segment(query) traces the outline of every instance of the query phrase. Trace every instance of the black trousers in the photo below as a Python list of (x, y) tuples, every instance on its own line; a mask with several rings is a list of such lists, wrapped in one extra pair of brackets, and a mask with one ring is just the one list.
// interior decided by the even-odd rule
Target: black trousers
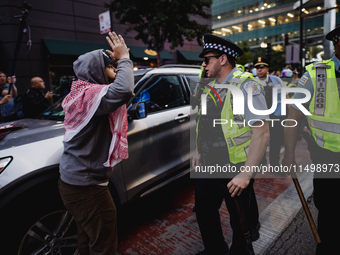
[(280, 154), (281, 147), (284, 143), (284, 128), (281, 123), (281, 121), (285, 118), (284, 116), (280, 116), (270, 115), (270, 119), (279, 119), (280, 121), (273, 121), (273, 126), (272, 128), (272, 123), (270, 123), (270, 142), (269, 161), (270, 165), (275, 166), (279, 166)]
[(317, 255), (332, 254), (336, 254), (339, 248), (338, 243), (340, 239), (340, 206), (339, 199), (340, 179), (320, 179), (314, 178), (313, 182), (314, 186), (314, 203), (318, 210), (318, 218), (317, 222), (318, 226), (318, 231), (321, 241), (321, 243), (317, 245)]
[[(230, 223), (233, 233), (232, 245), (230, 249), (232, 255), (248, 255), (245, 238), (241, 228), (240, 221), (234, 201), (234, 199), (230, 195), (227, 185), (231, 179), (195, 179), (195, 207), (196, 215), (205, 248), (208, 254), (218, 255), (223, 253), (226, 249), (227, 245), (223, 235), (220, 218), (219, 210), (224, 198), (230, 217)], [(253, 187), (253, 178), (247, 188), (243, 191), (239, 197), (244, 211), (249, 231), (257, 226), (259, 217), (258, 208)], [(239, 167), (244, 164), (238, 164)], [(204, 156), (202, 160), (204, 164)]]
[[(330, 176), (330, 172), (326, 173), (314, 173), (313, 185), (314, 187), (314, 201), (315, 205), (318, 210), (318, 218), (317, 223), (319, 236), (320, 234), (321, 243), (317, 245), (316, 255), (333, 254), (338, 254), (338, 243), (340, 239), (340, 203), (339, 199), (340, 189), (340, 179), (337, 174)], [(334, 153), (328, 150), (325, 150), (320, 147), (311, 151), (310, 152), (313, 164), (323, 164), (328, 166), (328, 172), (330, 169), (330, 164), (335, 164), (340, 165), (340, 153)]]

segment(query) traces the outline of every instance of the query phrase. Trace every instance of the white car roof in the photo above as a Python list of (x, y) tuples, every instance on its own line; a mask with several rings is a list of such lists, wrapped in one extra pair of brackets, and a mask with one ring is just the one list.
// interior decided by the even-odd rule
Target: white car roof
[(183, 68), (176, 67), (172, 68), (157, 68), (149, 71), (148, 74), (160, 74), (158, 73), (165, 74), (173, 74), (171, 73), (180, 74), (186, 74), (190, 73), (194, 74), (198, 74), (200, 73), (200, 69), (198, 68)]

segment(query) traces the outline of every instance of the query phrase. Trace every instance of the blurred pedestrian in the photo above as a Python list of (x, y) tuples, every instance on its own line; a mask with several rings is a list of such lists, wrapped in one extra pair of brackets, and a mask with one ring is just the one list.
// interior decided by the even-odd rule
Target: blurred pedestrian
[(1, 113), (4, 122), (8, 122), (10, 121), (17, 120), (18, 118), (15, 107), (14, 100), (14, 99), (17, 95), (17, 89), (15, 85), (16, 80), (15, 76), (12, 76), (7, 78), (6, 74), (4, 72), (0, 71), (0, 87), (2, 91), (0, 95), (0, 101), (4, 96), (8, 94), (9, 89), (11, 82), (12, 84), (11, 91), (10, 96), (11, 94), (11, 98), (9, 102), (0, 106)]
[(293, 70), (293, 81), (291, 81), (295, 84), (297, 84), (299, 80), (299, 72), (297, 70)]
[[(239, 255), (248, 254), (247, 244), (242, 230), (240, 221), (241, 217), (238, 213), (235, 203), (235, 198), (239, 201), (243, 208), (247, 226), (250, 230), (254, 229), (253, 241), (259, 238), (258, 230), (259, 226), (258, 217), (258, 210), (253, 188), (253, 172), (240, 172), (241, 167), (257, 166), (264, 153), (269, 135), (268, 122), (262, 121), (250, 121), (254, 119), (259, 120), (267, 119), (268, 115), (262, 116), (254, 115), (250, 112), (245, 99), (245, 115), (233, 115), (232, 109), (236, 99), (231, 100), (230, 90), (217, 88), (206, 97), (207, 103), (207, 114), (202, 114), (203, 106), (198, 112), (196, 141), (197, 147), (192, 162), (194, 169), (215, 166), (225, 167), (230, 166), (237, 169), (236, 173), (228, 172), (213, 176), (198, 172), (195, 181), (195, 212), (205, 248), (199, 255), (217, 255), (228, 254)], [(259, 83), (253, 79), (251, 74), (240, 70), (236, 66), (236, 59), (243, 54), (243, 50), (230, 41), (210, 34), (204, 34), (204, 47), (200, 55), (204, 59), (202, 66), (209, 79), (214, 79), (205, 90), (218, 84), (227, 84), (234, 81), (236, 86), (242, 90), (242, 94), (246, 99), (249, 88), (256, 109), (267, 110), (263, 89)], [(233, 240), (230, 250), (224, 238), (221, 226), (219, 210), (224, 198), (230, 217), (230, 222), (233, 232)], [(213, 125), (214, 119), (221, 119), (221, 117), (235, 123), (249, 123), (252, 127), (245, 125)], [(215, 104), (219, 99), (221, 103)]]
[(9, 103), (10, 99), (11, 99), (11, 95), (7, 95), (9, 94), (5, 95), (4, 95), (0, 101), (0, 105), (3, 105)]
[(290, 69), (286, 68), (284, 69), (283, 69), (281, 73), (281, 77), (280, 77), (284, 82), (287, 85), (292, 81), (293, 77), (293, 71)]
[[(80, 56), (73, 64), (74, 71), (78, 79), (72, 83), (71, 90), (62, 103), (65, 113), (65, 123), (64, 150), (60, 163), (60, 169), (59, 190), (65, 206), (74, 217), (78, 228), (78, 248), (80, 254), (117, 254), (117, 214), (115, 205), (108, 188), (108, 181), (115, 165), (128, 157), (127, 132), (127, 119), (126, 104), (133, 94), (134, 81), (133, 72), (133, 64), (130, 59), (128, 50), (122, 37), (110, 32), (107, 39), (113, 51), (108, 51), (111, 60), (103, 50), (95, 50)], [(119, 60), (117, 71), (113, 65)]]
[[(12, 96), (7, 94), (3, 96), (1, 100), (0, 98), (0, 106), (1, 106), (10, 102), (11, 97)], [(3, 123), (4, 122), (3, 117), (0, 113), (0, 123)], [(0, 89), (0, 94), (2, 94), (2, 92)]]
[(287, 65), (286, 65), (284, 69), (288, 69), (293, 70), (292, 66), (289, 64)]
[(50, 105), (50, 101), (53, 97), (53, 93), (49, 91), (48, 90), (45, 94), (43, 91), (45, 88), (45, 84), (42, 78), (40, 77), (33, 77), (31, 80), (31, 87), (24, 95), (22, 101), (23, 99), (23, 109), (24, 117), (27, 118), (35, 118), (37, 117), (47, 109)]

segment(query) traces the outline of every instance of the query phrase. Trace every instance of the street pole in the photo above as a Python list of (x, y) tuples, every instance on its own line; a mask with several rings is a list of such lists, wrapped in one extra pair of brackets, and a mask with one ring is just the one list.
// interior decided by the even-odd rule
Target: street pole
[(112, 15), (113, 11), (113, 3), (111, 3), (109, 9), (110, 17), (110, 21), (111, 25), (110, 23), (111, 31), (113, 31), (113, 13)]
[[(16, 72), (16, 68), (20, 51), (23, 35), (27, 31), (26, 26), (26, 22), (28, 15), (28, 11), (32, 9), (32, 6), (26, 2), (24, 2), (23, 5), (22, 11), (22, 15), (16, 17), (20, 17), (20, 22), (17, 40), (14, 54), (12, 68), (11, 72), (11, 76), (15, 76)], [(8, 94), (10, 94), (13, 84), (11, 82), (8, 90)]]
[(300, 65), (300, 73), (304, 73), (303, 60), (303, 20), (302, 16), (303, 2), (304, 1), (300, 0), (300, 46), (299, 53), (300, 61), (299, 59)]
[[(335, 9), (339, 9), (340, 7), (336, 4), (336, 0), (324, 0), (324, 8), (317, 10), (304, 13), (301, 11), (304, 9), (302, 5), (303, 5), (302, 0), (300, 0), (300, 67), (303, 72), (304, 65), (303, 64), (305, 57), (303, 53), (303, 46), (306, 46), (303, 42), (303, 19), (307, 19), (313, 17), (323, 15), (324, 19), (324, 29), (323, 34), (325, 35), (329, 32), (335, 28), (336, 22), (336, 13)], [(332, 57), (333, 51), (333, 46), (331, 41), (326, 40), (325, 39), (323, 43), (324, 51), (324, 59), (328, 59)]]

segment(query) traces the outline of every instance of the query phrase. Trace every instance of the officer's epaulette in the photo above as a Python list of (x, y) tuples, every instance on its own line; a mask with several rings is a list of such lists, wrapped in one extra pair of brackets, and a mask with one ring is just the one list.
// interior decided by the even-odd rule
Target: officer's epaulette
[(235, 71), (233, 74), (233, 77), (249, 78), (253, 78), (253, 77), (252, 73), (239, 71)]

